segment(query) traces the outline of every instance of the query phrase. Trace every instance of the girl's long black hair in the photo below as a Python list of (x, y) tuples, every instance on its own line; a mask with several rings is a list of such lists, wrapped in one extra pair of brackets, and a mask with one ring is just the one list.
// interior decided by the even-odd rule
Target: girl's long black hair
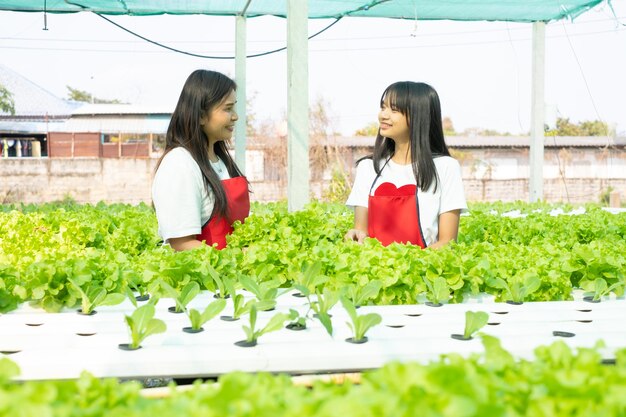
[[(166, 135), (165, 151), (156, 165), (157, 169), (165, 155), (174, 148), (181, 147), (189, 151), (201, 170), (207, 191), (212, 191), (214, 198), (214, 207), (210, 218), (217, 216), (228, 218), (226, 194), (219, 177), (211, 166), (209, 158), (209, 143), (200, 123), (201, 119), (224, 100), (231, 92), (236, 90), (236, 83), (228, 77), (218, 72), (206, 70), (196, 70), (187, 78), (172, 116)], [(243, 175), (228, 152), (225, 141), (219, 141), (214, 144), (214, 152), (224, 163), (227, 168), (231, 178)]]
[[(419, 190), (427, 191), (434, 183), (434, 191), (437, 191), (438, 180), (435, 165), (433, 158), (440, 156), (451, 156), (444, 139), (442, 122), (440, 101), (437, 93), (429, 84), (406, 81), (402, 81), (392, 84), (386, 88), (381, 97), (380, 103), (381, 108), (386, 99), (389, 103), (389, 106), (401, 112), (407, 119), (410, 135), (410, 150), (413, 170)], [(391, 139), (383, 136), (378, 132), (372, 157), (375, 171), (379, 175), (382, 168), (381, 163), (392, 157), (395, 152), (395, 142)]]

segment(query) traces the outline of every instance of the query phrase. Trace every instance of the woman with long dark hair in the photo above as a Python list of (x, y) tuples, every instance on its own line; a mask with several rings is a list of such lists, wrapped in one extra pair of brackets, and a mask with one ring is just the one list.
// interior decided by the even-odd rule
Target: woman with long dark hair
[(384, 246), (394, 242), (415, 244), (423, 247), (440, 247), (455, 239), (458, 234), (460, 213), (467, 209), (461, 177), (460, 164), (451, 157), (444, 139), (439, 96), (429, 84), (406, 81), (391, 84), (381, 95), (379, 117), (380, 128), (375, 142), (373, 154), (358, 161), (354, 185), (346, 204), (355, 207), (355, 226), (345, 235), (346, 239), (361, 242), (368, 236), (380, 240)]
[(152, 188), (152, 196), (159, 226), (159, 234), (174, 250), (188, 250), (203, 244), (214, 245), (219, 249), (226, 247), (226, 235), (232, 232), (232, 224), (236, 221), (243, 222), (250, 212), (248, 183), (228, 152), (226, 142), (230, 140), (238, 117), (235, 111), (236, 85), (230, 78), (218, 72), (197, 69), (186, 80), (167, 130), (165, 150), (157, 165)]

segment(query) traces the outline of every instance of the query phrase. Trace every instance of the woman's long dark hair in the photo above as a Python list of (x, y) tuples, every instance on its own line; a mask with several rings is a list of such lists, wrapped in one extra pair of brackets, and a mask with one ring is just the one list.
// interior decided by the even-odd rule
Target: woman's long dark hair
[[(380, 102), (381, 108), (386, 99), (391, 108), (396, 109), (402, 114), (406, 116), (410, 133), (410, 150), (413, 170), (419, 190), (427, 191), (433, 183), (436, 192), (438, 183), (437, 173), (433, 158), (440, 156), (451, 156), (445, 142), (443, 132), (440, 101), (437, 93), (429, 84), (406, 81), (393, 83), (383, 92)], [(385, 161), (393, 156), (395, 152), (395, 143), (392, 139), (382, 136), (379, 131), (374, 145), (373, 162), (376, 173), (380, 174), (381, 168), (381, 161)]]
[[(201, 170), (205, 186), (214, 194), (214, 207), (210, 217), (218, 216), (228, 218), (226, 194), (219, 177), (211, 166), (209, 158), (209, 143), (200, 123), (202, 117), (206, 115), (223, 101), (231, 92), (236, 90), (236, 84), (232, 79), (218, 72), (206, 70), (196, 70), (189, 76), (184, 85), (177, 104), (170, 121), (166, 136), (165, 150), (157, 164), (157, 169), (165, 155), (174, 148), (181, 147), (189, 151)], [(214, 144), (214, 152), (224, 163), (228, 170), (230, 177), (243, 176), (228, 152), (226, 142), (219, 141)]]

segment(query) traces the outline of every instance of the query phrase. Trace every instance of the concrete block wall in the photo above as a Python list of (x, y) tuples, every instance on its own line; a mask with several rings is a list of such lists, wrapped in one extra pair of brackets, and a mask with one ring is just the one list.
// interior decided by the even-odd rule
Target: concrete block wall
[[(151, 194), (150, 190), (154, 169), (157, 159), (77, 158), (10, 158), (0, 160), (0, 203), (22, 202), (27, 203), (38, 203), (62, 200), (68, 196), (81, 203), (116, 202), (135, 204), (142, 202), (151, 203)], [(599, 202), (601, 194), (610, 188), (620, 193), (622, 202), (626, 200), (626, 178), (545, 178), (544, 183), (544, 196), (546, 201), (553, 202), (568, 201), (572, 203)], [(464, 185), (466, 196), (469, 201), (528, 201), (528, 180), (524, 178), (510, 179), (476, 179), (474, 175), (465, 175)], [(266, 182), (251, 182), (252, 201), (275, 201), (285, 199), (287, 194), (286, 181)], [(320, 182), (311, 182), (310, 187), (312, 195), (321, 196), (324, 185)]]
[(27, 203), (38, 203), (62, 200), (68, 196), (81, 203), (96, 203), (100, 201), (136, 204), (143, 201), (150, 202), (150, 187), (155, 160), (147, 159), (116, 159), (82, 158), (63, 159), (47, 158), (24, 158), (20, 159), (0, 159), (0, 203), (22, 202)]

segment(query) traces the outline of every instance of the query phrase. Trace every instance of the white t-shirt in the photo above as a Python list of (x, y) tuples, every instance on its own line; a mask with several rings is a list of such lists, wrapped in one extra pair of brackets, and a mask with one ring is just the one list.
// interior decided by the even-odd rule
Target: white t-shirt
[[(153, 180), (152, 189), (152, 197), (158, 221), (158, 233), (167, 244), (168, 239), (200, 234), (202, 226), (208, 221), (213, 209), (213, 193), (206, 190), (200, 168), (188, 151), (180, 146), (169, 151), (162, 160)], [(212, 163), (213, 168), (221, 179), (230, 178), (224, 163), (220, 160), (216, 163)]]
[[(438, 176), (437, 191), (433, 193), (434, 183), (427, 191), (419, 190), (418, 195), (420, 210), (420, 221), (426, 244), (430, 245), (438, 241), (438, 219), (440, 214), (453, 210), (459, 209), (463, 212), (468, 210), (462, 182), (460, 163), (451, 157), (445, 156), (434, 158), (435, 166)], [(369, 192), (376, 175), (372, 159), (364, 159), (358, 164), (353, 188), (346, 204), (352, 206), (368, 207)], [(416, 184), (415, 178), (411, 164), (401, 165), (390, 160), (383, 170), (372, 190), (372, 195), (378, 186), (385, 182), (389, 182), (398, 187), (409, 184)], [(380, 166), (385, 165), (382, 160)]]

